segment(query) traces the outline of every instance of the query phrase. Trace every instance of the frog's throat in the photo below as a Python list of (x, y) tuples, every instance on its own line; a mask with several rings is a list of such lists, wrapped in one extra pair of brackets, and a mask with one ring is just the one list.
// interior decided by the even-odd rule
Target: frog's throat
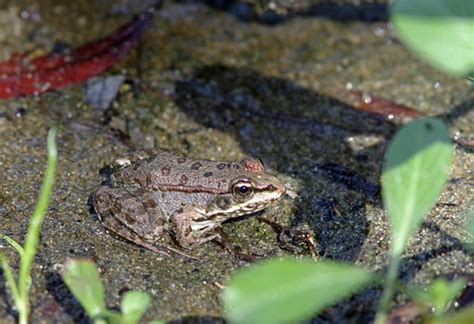
[(204, 216), (203, 218), (211, 220), (214, 222), (222, 222), (230, 218), (236, 217), (240, 216), (254, 213), (264, 209), (270, 205), (273, 200), (262, 204), (257, 203), (245, 205), (235, 205), (225, 209), (208, 210), (204, 209), (196, 208), (197, 212)]
[(202, 215), (202, 218), (195, 219), (191, 221), (191, 229), (194, 231), (206, 231), (210, 230), (225, 221), (231, 218), (239, 217), (240, 216), (253, 214), (264, 209), (277, 199), (273, 199), (267, 203), (256, 206), (256, 204), (252, 204), (247, 206), (237, 205), (239, 206), (234, 206), (225, 210), (207, 211), (205, 209), (195, 208), (198, 213)]

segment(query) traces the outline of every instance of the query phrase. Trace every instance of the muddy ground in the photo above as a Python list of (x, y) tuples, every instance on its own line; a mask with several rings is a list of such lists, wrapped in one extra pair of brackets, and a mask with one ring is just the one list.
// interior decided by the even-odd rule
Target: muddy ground
[[(102, 181), (99, 171), (115, 158), (139, 148), (162, 148), (193, 158), (236, 160), (248, 155), (259, 157), (284, 180), (285, 184), (294, 194), (286, 196), (277, 206), (267, 209), (262, 215), (294, 228), (307, 230), (314, 234), (318, 257), (352, 262), (376, 271), (383, 271), (387, 265), (388, 229), (378, 190), (383, 151), (398, 126), (382, 118), (357, 111), (347, 104), (341, 89), (361, 90), (413, 107), (426, 114), (438, 116), (447, 122), (453, 135), (473, 136), (474, 96), (472, 84), (440, 74), (404, 49), (385, 20), (340, 19), (337, 15), (296, 15), (268, 25), (264, 19), (239, 20), (228, 7), (221, 10), (198, 3), (168, 2), (158, 13), (138, 47), (105, 75), (125, 75), (127, 82), (109, 110), (94, 108), (86, 103), (82, 84), (38, 96), (0, 101), (0, 231), (22, 242), (34, 206), (45, 167), (47, 130), (54, 125), (59, 125), (58, 143), (59, 157), (55, 188), (41, 234), (41, 241), (33, 269), (34, 282), (31, 292), (32, 322), (61, 322), (86, 321), (86, 316), (65, 287), (59, 274), (67, 258), (87, 257), (96, 261), (106, 286), (107, 305), (117, 307), (122, 293), (132, 288), (152, 293), (153, 301), (145, 319), (219, 321), (224, 317), (218, 299), (220, 288), (236, 270), (249, 265), (211, 243), (189, 251), (200, 260), (161, 256), (114, 237), (104, 230), (89, 204), (90, 195)], [(0, 3), (0, 59), (6, 59), (14, 52), (47, 53), (57, 46), (73, 47), (106, 35), (143, 9), (143, 4), (124, 1), (81, 2), (5, 0)], [(472, 199), (473, 177), (473, 153), (467, 148), (455, 144), (455, 156), (448, 182), (437, 204), (411, 242), (401, 267), (401, 279), (408, 283), (425, 283), (442, 274), (474, 271), (473, 258), (463, 249), (465, 213)], [(305, 251), (288, 252), (279, 245), (271, 228), (252, 217), (223, 227), (232, 242), (244, 251), (269, 257), (296, 253), (301, 256)], [(373, 287), (334, 307), (317, 319), (315, 323), (365, 322), (372, 319), (381, 290)], [(5, 289), (4, 278), (0, 276), (0, 317), (12, 323), (14, 311)], [(16, 266), (17, 256), (4, 242), (0, 242), (0, 248)], [(338, 177), (338, 170), (351, 171), (357, 182)]]

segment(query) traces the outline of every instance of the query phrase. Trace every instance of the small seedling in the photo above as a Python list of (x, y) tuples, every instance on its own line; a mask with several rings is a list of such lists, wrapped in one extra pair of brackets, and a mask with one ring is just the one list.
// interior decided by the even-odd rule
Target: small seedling
[(47, 140), (48, 156), (47, 168), (45, 173), (38, 200), (32, 216), (29, 223), (26, 239), (24, 245), (22, 246), (12, 238), (4, 234), (0, 234), (0, 239), (4, 239), (8, 243), (16, 250), (20, 257), (20, 270), (17, 282), (12, 269), (6, 256), (0, 253), (0, 259), (6, 282), (8, 288), (19, 315), (19, 324), (27, 324), (30, 311), (29, 292), (32, 281), (31, 276), (31, 269), (34, 257), (38, 246), (41, 227), (51, 194), (53, 185), (57, 161), (57, 152), (55, 140), (57, 131), (55, 127), (49, 131)]
[(452, 149), (447, 128), (441, 121), (433, 118), (423, 118), (408, 124), (397, 133), (386, 152), (382, 180), (382, 194), (385, 208), (388, 214), (391, 225), (391, 250), (389, 267), (385, 282), (385, 287), (377, 317), (376, 323), (381, 324), (386, 323), (386, 313), (393, 297), (395, 284), (397, 280), (401, 257), (411, 236), (419, 227), (422, 221), (432, 207), (440, 193), (448, 175), (452, 157)]
[(409, 293), (414, 301), (424, 309), (427, 315), (436, 319), (440, 319), (444, 317), (452, 306), (452, 302), (460, 295), (466, 284), (465, 280), (459, 278), (449, 282), (446, 278), (440, 278), (433, 281), (430, 285), (425, 288), (421, 287), (417, 287)]
[[(83, 259), (72, 259), (67, 262), (62, 276), (66, 284), (72, 293), (78, 300), (91, 319), (96, 323), (109, 323), (113, 324), (118, 323), (137, 323), (144, 314), (148, 308), (151, 300), (149, 294), (139, 291), (130, 291), (126, 292), (121, 301), (120, 312), (108, 309), (105, 304), (104, 295), (104, 288), (98, 271), (95, 264), (91, 260)], [(155, 324), (164, 323), (159, 321), (154, 321)]]

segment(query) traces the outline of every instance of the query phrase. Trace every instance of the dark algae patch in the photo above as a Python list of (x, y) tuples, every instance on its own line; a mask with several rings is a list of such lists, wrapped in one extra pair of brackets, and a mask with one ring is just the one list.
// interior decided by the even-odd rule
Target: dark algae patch
[[(365, 20), (358, 17), (343, 21), (324, 15), (291, 13), (282, 22), (271, 25), (259, 23), (263, 13), (252, 14), (251, 23), (237, 19), (227, 10), (217, 10), (203, 4), (166, 2), (134, 51), (103, 76), (123, 75), (125, 79), (114, 102), (105, 111), (87, 105), (82, 84), (34, 97), (23, 97), (0, 102), (0, 231), (22, 242), (41, 181), (46, 159), (45, 133), (53, 125), (58, 125), (58, 169), (52, 198), (44, 221), (40, 243), (33, 267), (34, 285), (31, 291), (32, 321), (82, 322), (87, 320), (76, 301), (69, 295), (58, 275), (67, 258), (88, 257), (96, 263), (105, 286), (107, 307), (118, 307), (124, 290), (144, 290), (152, 295), (152, 303), (144, 319), (164, 319), (174, 322), (221, 322), (224, 315), (218, 299), (220, 288), (245, 262), (210, 242), (187, 252), (200, 260), (160, 256), (107, 233), (88, 204), (89, 197), (104, 180), (99, 172), (115, 159), (136, 150), (161, 148), (190, 159), (206, 159), (236, 162), (247, 156), (257, 156), (283, 181), (289, 192), (279, 204), (264, 211), (262, 216), (294, 229), (313, 233), (317, 255), (321, 258), (354, 262), (377, 272), (387, 266), (388, 226), (378, 189), (383, 155), (388, 141), (400, 126), (382, 117), (353, 109), (339, 89), (357, 90), (389, 99), (425, 114), (438, 116), (446, 122), (453, 136), (473, 136), (473, 95), (468, 82), (451, 78), (437, 72), (408, 53), (396, 40), (384, 19)], [(123, 8), (115, 1), (65, 3), (60, 1), (7, 1), (0, 3), (0, 58), (34, 49), (47, 54), (58, 44), (73, 48), (104, 36), (144, 9), (133, 1)], [(465, 212), (472, 197), (472, 150), (456, 144), (449, 179), (437, 204), (410, 243), (401, 263), (401, 281), (423, 284), (444, 273), (474, 272), (472, 255), (460, 244), (467, 236), (464, 230)], [(259, 222), (253, 216), (224, 224), (223, 230), (237, 250), (264, 257), (306, 253), (304, 249), (282, 249), (270, 225)], [(374, 286), (329, 309), (313, 322), (366, 322), (372, 320), (381, 291)], [(14, 314), (0, 274), (0, 317), (13, 322)], [(1, 240), (0, 247), (16, 268), (17, 255)], [(37, 20), (21, 18), (24, 10)], [(5, 26), (17, 26), (9, 34)]]

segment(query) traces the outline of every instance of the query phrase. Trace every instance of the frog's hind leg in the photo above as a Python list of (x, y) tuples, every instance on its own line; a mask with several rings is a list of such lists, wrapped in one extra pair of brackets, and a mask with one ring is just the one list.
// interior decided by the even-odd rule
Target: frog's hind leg
[(138, 235), (121, 224), (116, 218), (110, 217), (108, 222), (103, 222), (104, 227), (116, 234), (128, 240), (153, 252), (167, 256), (171, 256), (165, 249), (169, 251), (190, 259), (197, 260), (199, 259), (167, 244), (162, 244), (163, 249), (158, 248), (157, 246), (142, 239)]
[(160, 249), (154, 245), (143, 240), (135, 233), (131, 230), (126, 227), (118, 220), (112, 217), (108, 217), (102, 221), (103, 226), (108, 230), (112, 232), (122, 238), (124, 238), (137, 244), (138, 245), (150, 250), (156, 253), (165, 255), (170, 257), (170, 254), (164, 250)]
[[(169, 256), (170, 254), (166, 251), (157, 247), (153, 243), (157, 242), (163, 235), (164, 229), (164, 219), (161, 210), (149, 193), (144, 192), (141, 188), (134, 188), (127, 190), (119, 188), (100, 187), (94, 195), (94, 206), (97, 213), (105, 228), (124, 238), (150, 250), (157, 253)], [(164, 249), (183, 255), (179, 250), (164, 245)]]

